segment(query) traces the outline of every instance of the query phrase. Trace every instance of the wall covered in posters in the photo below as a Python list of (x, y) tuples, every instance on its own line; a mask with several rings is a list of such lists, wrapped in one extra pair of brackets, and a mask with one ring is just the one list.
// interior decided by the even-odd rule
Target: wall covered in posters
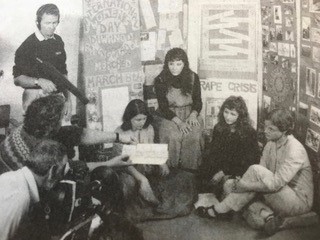
[(168, 50), (174, 47), (179, 47), (187, 51), (188, 15), (188, 0), (139, 0), (140, 4), (141, 52), (141, 60), (145, 76), (144, 97), (151, 111), (155, 110), (158, 106), (153, 87), (155, 77), (162, 71), (165, 55)]
[(290, 0), (277, 0), (273, 1), (267, 0), (261, 0), (262, 41), (263, 51), (263, 112), (265, 113), (275, 107), (290, 107), (291, 109), (295, 109), (297, 95), (296, 94), (298, 78), (297, 70), (298, 66), (297, 45), (297, 30), (296, 1)]
[(302, 140), (305, 140), (305, 144), (311, 151), (313, 158), (318, 160), (318, 163), (320, 167), (319, 154), (320, 132), (320, 52), (320, 1), (316, 0), (302, 0), (300, 5), (301, 11), (301, 19), (300, 42), (301, 51), (300, 58), (301, 56), (300, 74), (299, 107), (298, 116), (302, 123), (299, 124), (299, 133)]
[[(116, 113), (111, 109), (117, 102), (117, 96), (104, 98), (108, 91), (103, 91), (103, 89), (113, 88), (117, 92), (117, 87), (121, 89), (127, 89), (126, 95), (129, 99), (142, 98), (143, 72), (142, 74), (140, 47), (140, 26), (139, 7), (138, 0), (83, 0), (84, 9), (83, 26), (82, 31), (80, 52), (82, 61), (82, 83), (86, 93), (90, 101), (86, 108), (87, 127), (100, 130), (120, 123), (121, 117), (115, 119), (111, 116)], [(123, 112), (124, 109), (118, 109), (117, 112)], [(102, 101), (102, 99), (108, 99), (108, 101)], [(115, 129), (103, 129), (112, 131)], [(120, 88), (123, 86), (128, 86), (125, 88)], [(116, 121), (111, 124), (110, 121)]]

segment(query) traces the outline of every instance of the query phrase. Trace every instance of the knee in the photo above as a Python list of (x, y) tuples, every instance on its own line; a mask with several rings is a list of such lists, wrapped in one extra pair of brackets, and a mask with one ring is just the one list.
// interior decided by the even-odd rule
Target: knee
[(160, 141), (163, 142), (173, 144), (175, 142), (181, 142), (182, 138), (181, 134), (178, 132), (173, 131), (171, 132), (167, 132), (163, 134), (160, 135)]
[(258, 164), (253, 164), (255, 165), (251, 165), (248, 169), (247, 172), (252, 172), (257, 173), (261, 171), (262, 169), (266, 169), (264, 167)]

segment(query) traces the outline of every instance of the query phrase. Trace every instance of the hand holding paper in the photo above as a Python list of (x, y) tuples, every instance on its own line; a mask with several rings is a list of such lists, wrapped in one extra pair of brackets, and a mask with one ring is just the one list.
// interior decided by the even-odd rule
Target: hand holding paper
[(123, 147), (122, 154), (125, 154), (130, 156), (130, 161), (131, 159), (132, 164), (143, 164), (156, 165), (160, 165), (165, 164), (168, 158), (168, 145), (166, 144), (139, 144), (135, 145), (124, 145)]

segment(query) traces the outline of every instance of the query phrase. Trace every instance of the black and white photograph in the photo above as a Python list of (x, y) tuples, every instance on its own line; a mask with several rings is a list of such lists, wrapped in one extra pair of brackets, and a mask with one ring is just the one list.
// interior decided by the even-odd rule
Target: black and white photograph
[(310, 18), (308, 17), (302, 17), (302, 39), (305, 40), (310, 40)]
[(316, 70), (307, 67), (306, 70), (306, 78), (305, 76), (306, 82), (306, 94), (313, 97), (315, 96), (316, 88)]
[(316, 13), (320, 13), (320, 0), (310, 0), (309, 5), (309, 11), (312, 12)]
[(319, 128), (320, 126), (320, 109), (311, 105), (310, 112), (310, 122), (311, 122), (318, 126)]
[(320, 0), (49, 0), (0, 0), (0, 240), (297, 240), (320, 240), (320, 154)]
[(309, 128), (307, 130), (306, 141), (306, 145), (313, 150), (313, 151), (318, 152), (319, 148), (320, 140), (320, 134)]
[(274, 6), (273, 9), (274, 23), (277, 24), (281, 24), (282, 22), (282, 13), (281, 6)]

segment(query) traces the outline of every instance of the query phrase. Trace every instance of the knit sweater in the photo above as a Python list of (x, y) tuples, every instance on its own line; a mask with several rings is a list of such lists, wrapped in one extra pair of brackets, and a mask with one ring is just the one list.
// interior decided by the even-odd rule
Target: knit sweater
[[(1, 143), (0, 148), (0, 173), (12, 170), (16, 170), (21, 168), (26, 165), (24, 164), (29, 158), (30, 153), (37, 144), (43, 140), (41, 138), (37, 138), (27, 133), (24, 129), (23, 124), (17, 128)], [(65, 126), (60, 128), (59, 132), (51, 138), (54, 140), (64, 144), (67, 148), (69, 159), (73, 151), (73, 147), (80, 144), (81, 136), (83, 129), (78, 127), (72, 126)]]

